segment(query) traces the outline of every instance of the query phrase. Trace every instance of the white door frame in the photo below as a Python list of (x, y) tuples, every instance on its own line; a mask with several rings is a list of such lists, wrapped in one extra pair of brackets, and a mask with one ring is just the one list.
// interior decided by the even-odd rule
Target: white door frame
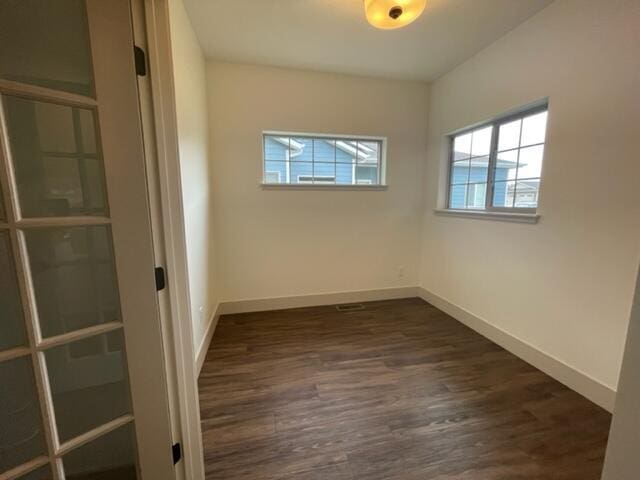
[(147, 54), (148, 80), (142, 80), (139, 84), (141, 109), (148, 171), (149, 185), (152, 223), (156, 257), (165, 268), (168, 280), (166, 291), (159, 293), (167, 363), (170, 404), (175, 440), (182, 443), (183, 461), (176, 465), (176, 479), (205, 480), (197, 378), (198, 376), (191, 315), (184, 216), (178, 147), (177, 123), (169, 15), (169, 0), (131, 0), (134, 20), (134, 37), (137, 45), (144, 48)]

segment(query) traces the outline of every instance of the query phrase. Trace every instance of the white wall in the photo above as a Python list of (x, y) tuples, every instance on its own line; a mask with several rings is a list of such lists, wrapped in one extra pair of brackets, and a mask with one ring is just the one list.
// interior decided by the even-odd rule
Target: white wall
[(213, 243), (213, 220), (211, 186), (211, 164), (208, 151), (209, 143), (207, 97), (205, 78), (205, 60), (185, 9), (182, 0), (173, 0), (169, 3), (170, 9), (170, 22), (179, 144), (179, 153), (188, 262), (189, 284), (194, 341), (196, 353), (204, 338), (209, 322), (218, 304), (218, 287), (215, 281), (215, 263)]
[(640, 375), (638, 375), (638, 365), (640, 365), (640, 272), (639, 272), (630, 322), (618, 392), (607, 452), (603, 476), (603, 480), (636, 480), (640, 471), (640, 419)]
[[(229, 301), (417, 285), (418, 275), (420, 217), (423, 204), (420, 182), (426, 147), (428, 89), (425, 84), (224, 63), (209, 63), (207, 71), (214, 179), (215, 243), (220, 252), (218, 276), (223, 280), (222, 300)], [(318, 191), (264, 190), (259, 186), (262, 175), (262, 134), (263, 130), (273, 130), (383, 136), (388, 137), (387, 191)], [(398, 267), (404, 267), (404, 276), (399, 278)]]
[[(423, 187), (426, 192), (420, 282), (426, 288), (615, 390), (617, 385), (640, 249), (640, 158), (640, 106), (637, 95), (640, 84), (640, 28), (637, 0), (558, 0), (515, 30), (432, 84), (428, 142), (428, 162)], [(531, 225), (435, 216), (432, 211), (438, 204), (439, 183), (445, 175), (446, 133), (549, 96), (549, 124), (539, 212), (540, 224)]]

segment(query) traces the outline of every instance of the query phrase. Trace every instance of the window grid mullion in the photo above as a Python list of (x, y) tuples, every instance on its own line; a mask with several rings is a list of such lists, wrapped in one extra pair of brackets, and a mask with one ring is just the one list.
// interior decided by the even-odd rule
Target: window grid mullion
[(311, 141), (311, 153), (312, 173), (312, 184), (315, 184), (315, 155), (314, 153), (315, 143), (312, 138)]
[(520, 156), (522, 148), (522, 136), (524, 128), (524, 122), (522, 119), (520, 122), (520, 131), (518, 145), (517, 161), (516, 170), (516, 174), (514, 184), (513, 201), (512, 208), (515, 208), (517, 195), (518, 178), (519, 174), (520, 160)]
[(35, 301), (31, 287), (27, 256), (23, 235), (19, 230), (18, 222), (20, 215), (16, 184), (12, 164), (8, 131), (4, 109), (4, 95), (0, 95), (0, 180), (5, 200), (4, 208), (9, 231), (10, 240), (22, 306), (24, 320), (34, 377), (36, 392), (46, 449), (46, 455), (53, 473), (54, 480), (63, 480), (63, 476), (60, 466), (60, 461), (56, 459), (55, 454), (57, 443), (57, 435), (50, 394), (47, 385), (48, 381), (43, 358), (36, 348), (40, 334), (36, 316)]
[(471, 166), (471, 161), (473, 150), (474, 134), (475, 130), (471, 132), (470, 149), (468, 161), (469, 165), (468, 166), (468, 173), (467, 180), (465, 184), (465, 197), (464, 208), (467, 209), (469, 208), (469, 194), (470, 188)]
[(492, 134), (489, 159), (489, 162), (487, 174), (487, 186), (485, 198), (485, 209), (489, 209), (493, 207), (493, 198), (495, 181), (495, 177), (497, 161), (497, 151), (499, 139), (499, 123), (495, 121), (492, 125)]

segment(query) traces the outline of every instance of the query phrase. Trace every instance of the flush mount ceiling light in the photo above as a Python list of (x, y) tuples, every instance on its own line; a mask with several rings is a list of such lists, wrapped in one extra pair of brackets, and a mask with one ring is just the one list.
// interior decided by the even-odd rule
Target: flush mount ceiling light
[(423, 12), (426, 6), (427, 0), (364, 0), (366, 14), (368, 22), (375, 27), (381, 29), (396, 29), (408, 25), (418, 18)]

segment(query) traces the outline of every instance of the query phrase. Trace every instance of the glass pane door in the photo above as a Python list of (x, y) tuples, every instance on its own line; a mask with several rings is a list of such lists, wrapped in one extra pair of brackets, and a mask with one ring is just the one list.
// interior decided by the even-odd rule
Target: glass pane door
[[(139, 133), (135, 75), (126, 46), (131, 43), (129, 1), (61, 0), (0, 0), (0, 277), (0, 479), (154, 480), (159, 477), (142, 468), (141, 451), (169, 466), (171, 439), (163, 437), (167, 420), (166, 396), (158, 336), (159, 331), (151, 260), (134, 267), (131, 255), (148, 259), (152, 250), (144, 193), (144, 162), (136, 137)], [(139, 333), (146, 329), (151, 337), (145, 340)], [(117, 115), (134, 118), (130, 125)], [(135, 246), (126, 239), (144, 239)], [(151, 432), (153, 420), (161, 427)], [(123, 51), (124, 58), (117, 59), (116, 51)], [(153, 406), (145, 395), (155, 396)], [(136, 357), (135, 369), (128, 358)], [(163, 445), (162, 451), (150, 444)]]

